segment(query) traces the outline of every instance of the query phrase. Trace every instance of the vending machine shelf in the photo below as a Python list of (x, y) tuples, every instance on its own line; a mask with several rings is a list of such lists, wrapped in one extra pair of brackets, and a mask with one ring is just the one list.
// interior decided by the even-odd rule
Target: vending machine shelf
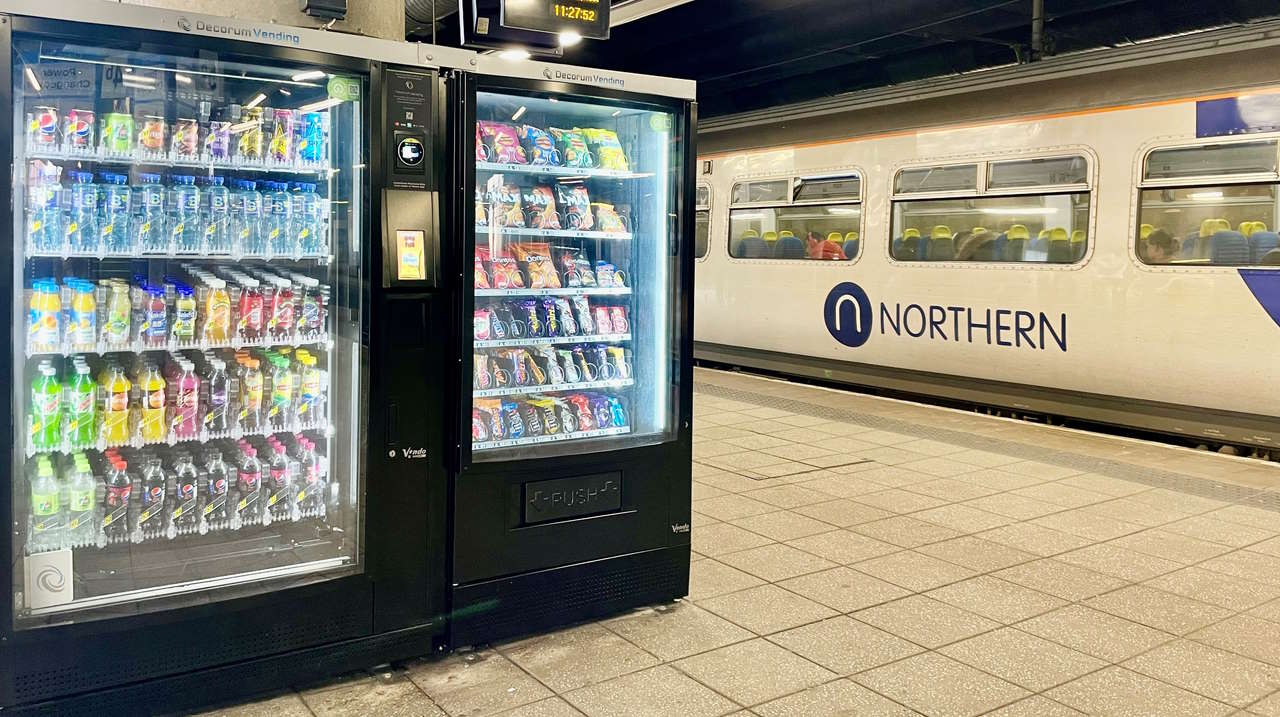
[(547, 393), (553, 393), (599, 389), (625, 388), (634, 385), (634, 379), (609, 379), (605, 380), (588, 381), (572, 383), (514, 386), (498, 388), (477, 390), (473, 391), (473, 397), (480, 398)]

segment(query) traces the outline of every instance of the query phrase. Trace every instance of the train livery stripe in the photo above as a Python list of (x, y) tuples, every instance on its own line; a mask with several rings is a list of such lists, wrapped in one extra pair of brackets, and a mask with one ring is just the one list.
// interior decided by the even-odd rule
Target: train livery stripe
[(1240, 269), (1240, 273), (1246, 285), (1259, 303), (1277, 325), (1280, 325), (1280, 274), (1274, 270), (1246, 269)]

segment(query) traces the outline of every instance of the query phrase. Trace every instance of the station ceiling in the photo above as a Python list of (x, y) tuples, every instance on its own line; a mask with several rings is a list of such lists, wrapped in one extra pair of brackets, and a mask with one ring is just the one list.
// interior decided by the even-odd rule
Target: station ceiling
[[(565, 51), (564, 62), (610, 69), (697, 79), (701, 116), (708, 117), (825, 97), (847, 92), (1025, 61), (1030, 53), (1032, 0), (693, 0), (613, 28), (608, 41), (587, 41)], [(1045, 0), (1044, 51), (1053, 54), (1126, 44), (1163, 36), (1249, 22), (1280, 15), (1280, 5), (1273, 0), (1215, 0), (1211, 2), (1169, 2), (1165, 0)], [(439, 42), (456, 42), (457, 17), (441, 18)]]

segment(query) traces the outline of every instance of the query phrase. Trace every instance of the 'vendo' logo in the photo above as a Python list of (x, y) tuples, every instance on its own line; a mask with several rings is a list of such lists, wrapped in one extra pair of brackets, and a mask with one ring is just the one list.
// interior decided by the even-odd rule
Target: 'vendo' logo
[(871, 335), (874, 316), (871, 302), (866, 292), (857, 284), (850, 282), (843, 282), (833, 287), (826, 300), (824, 310), (824, 319), (828, 332), (840, 343), (849, 347), (858, 347), (864, 344)]

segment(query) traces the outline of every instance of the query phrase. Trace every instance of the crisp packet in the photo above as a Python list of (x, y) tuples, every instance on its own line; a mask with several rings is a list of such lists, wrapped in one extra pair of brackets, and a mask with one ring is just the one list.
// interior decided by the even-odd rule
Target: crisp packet
[(488, 216), (483, 192), (477, 187), (475, 195), (475, 222), (476, 226), (488, 226)]
[(525, 190), (523, 194), (523, 206), (526, 217), (526, 225), (531, 228), (544, 229), (560, 229), (561, 225), (552, 188), (546, 184), (537, 185)]
[(585, 185), (581, 184), (557, 184), (556, 189), (558, 203), (564, 214), (564, 220), (565, 228), (580, 231), (591, 231), (595, 224), (591, 211), (591, 203), (589, 194)]
[(560, 153), (556, 148), (554, 141), (549, 133), (539, 128), (528, 125), (524, 125), (519, 128), (519, 136), (529, 162), (533, 165), (546, 165), (557, 166), (561, 164)]
[(589, 128), (578, 129), (586, 138), (589, 146), (593, 152), (598, 166), (602, 168), (621, 171), (629, 171), (627, 159), (616, 132), (607, 129)]
[(555, 140), (561, 156), (564, 166), (578, 168), (594, 168), (595, 163), (588, 146), (586, 138), (580, 131), (554, 128), (550, 128), (549, 132)]
[(480, 123), (476, 123), (475, 143), (476, 149), (476, 161), (487, 161), (489, 156), (489, 150), (482, 137), (482, 133)]
[(518, 266), (514, 258), (504, 252), (490, 260), (490, 267), (492, 274), (492, 288), (502, 289), (519, 288), (525, 288), (524, 281)]
[(480, 121), (479, 125), (482, 137), (489, 150), (488, 161), (511, 164), (528, 164), (524, 150), (520, 143), (517, 130), (514, 126), (500, 122)]
[(482, 289), (493, 288), (485, 266), (488, 261), (489, 253), (487, 247), (477, 246), (476, 249), (474, 263), (474, 276), (475, 288)]
[(616, 286), (615, 280), (616, 268), (612, 263), (601, 261), (596, 261), (595, 275), (600, 287), (610, 288)]
[(550, 288), (561, 288), (561, 284), (552, 261), (550, 245), (546, 243), (522, 243), (513, 245), (512, 249), (518, 260), (523, 263), (529, 279), (528, 287), (533, 289)]
[(602, 203), (594, 203), (590, 205), (594, 211), (596, 223), (596, 230), (611, 233), (626, 233), (627, 229), (626, 225), (622, 217), (618, 214), (613, 205)]
[(521, 192), (519, 186), (513, 183), (504, 183), (491, 199), (493, 205), (493, 214), (490, 219), (494, 226), (507, 227), (525, 227), (524, 215), (521, 209)]

